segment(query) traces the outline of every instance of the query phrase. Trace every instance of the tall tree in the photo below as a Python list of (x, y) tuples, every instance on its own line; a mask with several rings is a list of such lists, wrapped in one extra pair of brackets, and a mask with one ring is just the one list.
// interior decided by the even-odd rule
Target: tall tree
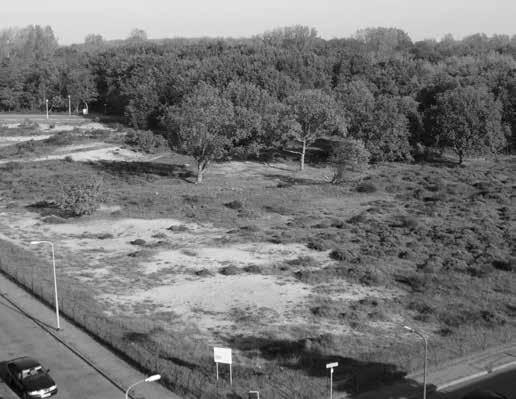
[(289, 107), (293, 120), (292, 128), (290, 130), (290, 137), (301, 144), (301, 149), (297, 151), (288, 151), (300, 155), (300, 169), (304, 170), (307, 147), (317, 139), (326, 135), (330, 135), (334, 133), (345, 134), (345, 125), (344, 120), (338, 112), (337, 105), (334, 98), (324, 93), (320, 90), (303, 90), (286, 99), (286, 103)]
[(228, 155), (232, 148), (231, 134), (234, 130), (234, 114), (231, 102), (221, 97), (217, 89), (205, 83), (201, 82), (190, 95), (185, 98), (181, 106), (169, 108), (169, 126), (176, 126), (181, 148), (184, 152), (192, 156), (197, 163), (197, 183), (201, 183), (206, 170), (212, 161), (221, 159)]
[(430, 111), (437, 131), (440, 131), (441, 137), (437, 142), (439, 146), (443, 146), (449, 148), (456, 153), (459, 159), (459, 164), (462, 164), (464, 157), (468, 155), (485, 154), (495, 154), (505, 146), (505, 128), (502, 124), (501, 111), (501, 105), (485, 87), (477, 87), (467, 86), (447, 91), (437, 96), (437, 101)]

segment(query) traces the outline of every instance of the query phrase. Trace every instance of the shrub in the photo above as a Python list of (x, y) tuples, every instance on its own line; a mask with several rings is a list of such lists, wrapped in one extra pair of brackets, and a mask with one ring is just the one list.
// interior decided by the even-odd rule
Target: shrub
[(418, 220), (414, 216), (406, 215), (400, 215), (398, 218), (401, 227), (408, 228), (406, 229), (414, 230), (418, 228), (419, 224)]
[(332, 183), (336, 184), (341, 183), (344, 179), (345, 172), (348, 170), (352, 170), (356, 171), (363, 170), (366, 166), (370, 158), (370, 153), (365, 147), (363, 141), (350, 138), (347, 138), (340, 142), (334, 147), (330, 156), (329, 161), (333, 169)]
[(125, 142), (129, 145), (136, 148), (141, 151), (145, 153), (153, 153), (164, 152), (169, 148), (167, 140), (161, 135), (157, 135), (150, 131), (134, 130), (130, 130), (126, 136)]
[(243, 205), (241, 201), (237, 200), (233, 200), (233, 201), (223, 204), (228, 208), (236, 210), (244, 208), (243, 207)]
[(56, 206), (67, 215), (76, 216), (88, 215), (93, 213), (97, 209), (102, 188), (102, 180), (94, 178), (91, 178), (84, 181), (75, 182), (68, 185), (61, 185), (55, 202)]
[(217, 271), (221, 274), (226, 276), (240, 274), (241, 270), (237, 267), (233, 265), (229, 265), (221, 268)]
[(28, 152), (34, 152), (35, 150), (35, 141), (33, 139), (19, 143), (16, 144), (17, 153), (20, 154), (22, 154)]
[(33, 128), (37, 128), (39, 127), (38, 123), (27, 118), (25, 118), (19, 125), (20, 128), (26, 128), (24, 129)]
[(70, 132), (60, 132), (44, 140), (45, 145), (46, 144), (59, 146), (68, 145), (72, 144), (74, 140), (74, 135)]
[(511, 259), (507, 261), (499, 260), (494, 260), (492, 263), (493, 267), (496, 269), (504, 271), (514, 271), (516, 270), (514, 257)]
[(332, 242), (328, 242), (324, 240), (315, 238), (316, 239), (310, 239), (306, 246), (310, 249), (317, 251), (324, 251), (330, 249), (331, 245), (333, 245), (333, 243)]
[(334, 260), (339, 261), (343, 261), (356, 262), (357, 260), (357, 256), (352, 252), (348, 250), (342, 249), (334, 249), (329, 253), (329, 257)]
[(376, 186), (373, 183), (369, 182), (365, 182), (358, 184), (355, 190), (360, 193), (373, 193), (377, 191), (378, 190)]

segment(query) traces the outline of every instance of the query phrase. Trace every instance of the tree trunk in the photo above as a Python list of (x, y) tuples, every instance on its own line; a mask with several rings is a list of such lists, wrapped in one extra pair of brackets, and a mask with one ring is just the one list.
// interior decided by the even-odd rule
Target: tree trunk
[(196, 184), (198, 184), (202, 183), (203, 179), (203, 175), (207, 167), (207, 164), (209, 164), (205, 161), (198, 161), (198, 171), (196, 180)]
[(305, 163), (306, 145), (306, 140), (303, 140), (302, 143), (302, 149), (300, 163), (300, 170), (304, 170)]

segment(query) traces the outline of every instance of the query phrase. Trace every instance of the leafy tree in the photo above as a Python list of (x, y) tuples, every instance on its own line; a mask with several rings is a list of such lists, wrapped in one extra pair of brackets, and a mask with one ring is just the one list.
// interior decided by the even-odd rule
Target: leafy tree
[(328, 136), (336, 132), (341, 134), (345, 132), (345, 126), (344, 121), (337, 111), (337, 105), (334, 98), (324, 93), (320, 90), (304, 90), (286, 99), (286, 103), (289, 107), (293, 120), (289, 134), (290, 138), (301, 144), (301, 150), (297, 151), (288, 151), (300, 155), (300, 169), (304, 170), (305, 158), (307, 147), (317, 139), (324, 136)]
[(501, 115), (501, 105), (485, 87), (477, 87), (467, 86), (450, 90), (438, 95), (436, 103), (430, 110), (431, 118), (435, 126), (434, 132), (439, 132), (439, 136), (436, 142), (438, 146), (449, 148), (456, 153), (459, 158), (459, 165), (463, 162), (464, 156), (479, 154), (495, 154), (505, 146), (505, 128), (502, 124)]
[(217, 89), (205, 83), (201, 82), (183, 101), (180, 107), (169, 109), (169, 120), (172, 126), (176, 126), (181, 148), (184, 152), (192, 156), (197, 161), (197, 183), (201, 183), (206, 170), (212, 161), (222, 159), (228, 155), (232, 149), (231, 135), (234, 130), (234, 112), (231, 102), (221, 97)]
[(411, 159), (409, 139), (410, 135), (408, 113), (414, 112), (404, 98), (382, 95), (375, 97), (365, 82), (358, 80), (338, 88), (339, 101), (343, 106), (348, 123), (348, 131), (350, 136), (363, 142), (370, 153), (373, 161), (401, 161)]
[(317, 31), (315, 28), (311, 28), (307, 26), (295, 25), (296, 26), (283, 27), (267, 32), (262, 35), (263, 41), (267, 44), (273, 46), (281, 46), (294, 48), (300, 51), (305, 50), (313, 45), (317, 38)]
[(130, 41), (136, 42), (145, 41), (147, 40), (147, 33), (142, 29), (134, 28), (130, 33), (128, 39)]
[(66, 74), (66, 90), (71, 99), (75, 107), (77, 113), (79, 109), (79, 106), (84, 105), (87, 110), (89, 109), (89, 104), (97, 98), (98, 94), (94, 76), (91, 70), (83, 66), (77, 66), (77, 67), (69, 69)]
[(338, 142), (333, 148), (329, 160), (334, 172), (332, 179), (332, 183), (337, 184), (343, 182), (346, 170), (361, 170), (366, 166), (370, 158), (370, 154), (362, 141), (351, 138), (347, 138)]

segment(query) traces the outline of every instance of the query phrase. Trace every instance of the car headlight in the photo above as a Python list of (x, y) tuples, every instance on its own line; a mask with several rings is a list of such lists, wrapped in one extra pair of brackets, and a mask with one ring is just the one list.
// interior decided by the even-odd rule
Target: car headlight
[(28, 392), (28, 395), (33, 396), (37, 396), (41, 395), (45, 393), (45, 390), (38, 390), (36, 391), (32, 391)]
[(46, 389), (46, 391), (52, 391), (56, 389), (57, 388), (56, 385), (54, 385)]

